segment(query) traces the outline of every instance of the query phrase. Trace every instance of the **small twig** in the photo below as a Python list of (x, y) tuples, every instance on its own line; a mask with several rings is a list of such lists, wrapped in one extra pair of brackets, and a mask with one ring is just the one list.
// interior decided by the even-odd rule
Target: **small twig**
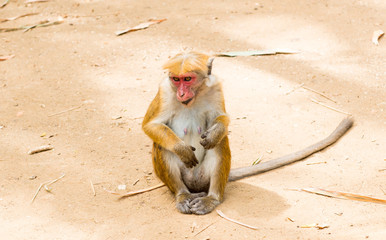
[(288, 220), (291, 222), (296, 222), (292, 219), (293, 218), (287, 217), (287, 221)]
[(284, 94), (287, 95), (288, 95), (298, 89), (304, 86), (304, 83), (301, 83), (301, 84), (295, 87), (291, 90), (288, 92)]
[(0, 5), (0, 8), (2, 8), (6, 6), (9, 2), (11, 0), (6, 0), (5, 2)]
[(140, 180), (141, 179), (137, 179), (133, 184), (133, 186), (137, 184)]
[(263, 154), (257, 158), (252, 164), (253, 165), (255, 165), (259, 164), (262, 160), (264, 154)]
[(196, 236), (204, 231), (217, 222), (217, 221), (214, 222), (208, 225), (195, 234), (194, 236)]
[(324, 161), (322, 162), (318, 162), (305, 164), (308, 165), (312, 165), (321, 164), (325, 164), (328, 162)]
[(378, 42), (381, 37), (385, 34), (382, 30), (378, 30), (373, 32), (372, 41), (374, 44), (378, 46), (379, 44), (379, 42)]
[(3, 61), (11, 59), (16, 56), (14, 55), (9, 55), (5, 56), (0, 56), (0, 61)]
[(230, 218), (228, 217), (219, 210), (217, 210), (217, 212), (219, 215), (220, 216), (225, 219), (232, 222), (240, 225), (254, 230), (258, 230), (258, 228), (256, 227), (245, 224), (238, 221)]
[(81, 108), (83, 105), (84, 104), (74, 107), (70, 108), (71, 109), (64, 110), (60, 112), (49, 115), (47, 116), (50, 117), (58, 115), (71, 111)]
[(313, 102), (323, 106), (330, 109), (340, 113), (346, 114), (346, 115), (350, 116), (353, 114), (340, 110), (335, 108), (327, 105), (316, 100), (311, 98), (310, 100)]
[(39, 192), (43, 186), (45, 187), (47, 191), (51, 191), (48, 188), (48, 186), (56, 182), (65, 176), (65, 174), (62, 175), (62, 176), (56, 179), (48, 181), (41, 183), (36, 192), (31, 201), (32, 204), (33, 202), (37, 196)]
[(90, 182), (90, 183), (93, 194), (93, 196), (96, 196), (96, 193), (94, 185), (91, 179)]
[(118, 195), (122, 195), (120, 193), (106, 189), (107, 188), (103, 188), (103, 190), (111, 194)]
[(164, 183), (161, 183), (155, 186), (140, 190), (134, 191), (129, 192), (120, 196), (120, 199), (135, 195), (150, 191), (166, 186)]
[(31, 150), (27, 153), (30, 155), (46, 151), (54, 149), (53, 148), (53, 146), (49, 145), (43, 145), (45, 146), (41, 146), (37, 148)]
[(298, 191), (299, 192), (300, 191), (301, 193), (302, 190), (298, 188), (284, 188), (284, 190), (291, 191)]
[(337, 103), (337, 102), (324, 94), (313, 89), (303, 85), (304, 86), (300, 86), (303, 88), (310, 91), (320, 95), (321, 96), (335, 103)]
[(28, 0), (24, 3), (26, 4), (31, 3), (36, 3), (47, 2), (50, 0)]

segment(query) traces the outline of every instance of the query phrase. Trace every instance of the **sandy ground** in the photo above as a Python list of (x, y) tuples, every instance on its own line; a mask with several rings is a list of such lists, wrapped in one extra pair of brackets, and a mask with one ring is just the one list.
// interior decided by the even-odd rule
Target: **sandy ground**
[[(380, 28), (386, 31), (386, 2), (382, 0), (342, 1), (271, 0), (247, 1), (214, 0), (182, 1), (131, 0), (101, 1), (51, 1), (26, 5), (24, 1), (12, 1), (0, 11), (0, 19), (28, 13), (39, 14), (1, 23), (0, 28), (18, 27), (64, 17), (64, 22), (58, 25), (33, 29), (27, 32), (17, 31), (0, 33), (0, 55), (16, 55), (12, 59), (0, 62), (0, 233), (2, 239), (381, 239), (386, 235), (386, 205), (330, 198), (288, 189), (316, 187), (386, 199), (386, 60), (386, 39), (382, 38), (378, 47), (371, 42), (372, 33)], [(168, 58), (179, 52), (193, 50), (210, 53), (241, 50), (273, 49), (286, 48), (298, 50), (300, 54), (256, 57), (222, 58), (215, 59), (213, 73), (223, 80), (227, 109), (231, 117), (230, 134), (233, 167), (249, 165), (260, 156), (265, 161), (300, 149), (327, 136), (346, 115), (312, 102), (311, 98), (354, 115), (355, 127), (334, 146), (296, 164), (227, 185), (224, 203), (217, 208), (230, 217), (259, 228), (252, 230), (224, 220), (214, 212), (206, 216), (184, 215), (177, 212), (173, 196), (164, 188), (122, 200), (104, 190), (124, 192), (153, 186), (160, 182), (153, 173), (150, 157), (151, 141), (142, 131), (140, 125), (147, 107), (157, 91), (158, 83), (166, 74), (160, 67)], [(118, 37), (113, 33), (152, 18), (168, 20), (149, 28)], [(57, 178), (64, 174), (64, 178), (51, 185), (51, 192), (41, 190), (31, 205), (31, 200), (41, 183)], [(32, 155), (26, 154), (30, 149), (47, 144), (54, 146), (54, 150)], [(330, 97), (334, 102), (303, 88), (297, 88), (301, 83)], [(316, 223), (327, 224), (328, 228), (321, 230), (299, 226)], [(118, 185), (127, 185), (127, 190), (119, 190)], [(96, 195), (94, 197), (90, 181), (94, 184)]]

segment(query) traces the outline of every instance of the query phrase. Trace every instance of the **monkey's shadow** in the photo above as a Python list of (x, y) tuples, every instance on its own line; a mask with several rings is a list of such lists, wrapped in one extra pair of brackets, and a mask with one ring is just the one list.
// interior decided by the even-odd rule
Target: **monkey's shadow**
[(289, 206), (284, 198), (273, 192), (259, 187), (244, 183), (240, 182), (232, 182), (228, 183), (225, 190), (224, 201), (217, 209), (231, 209), (236, 212), (241, 216), (253, 216), (267, 218), (272, 217), (278, 215), (288, 208)]

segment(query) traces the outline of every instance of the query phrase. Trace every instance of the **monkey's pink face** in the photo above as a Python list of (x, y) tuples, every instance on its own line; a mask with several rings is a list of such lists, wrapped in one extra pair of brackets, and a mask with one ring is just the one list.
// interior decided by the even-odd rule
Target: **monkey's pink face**
[(178, 101), (186, 105), (187, 105), (192, 101), (195, 96), (195, 91), (193, 90), (197, 80), (197, 75), (194, 73), (184, 73), (186, 74), (176, 75), (172, 75), (171, 74), (170, 79), (173, 84), (173, 85), (177, 87), (177, 93), (176, 91)]

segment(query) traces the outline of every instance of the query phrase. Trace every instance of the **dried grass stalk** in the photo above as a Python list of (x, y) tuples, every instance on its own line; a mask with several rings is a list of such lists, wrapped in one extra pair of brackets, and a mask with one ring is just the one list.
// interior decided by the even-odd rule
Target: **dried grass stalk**
[(240, 225), (254, 230), (258, 230), (258, 228), (253, 226), (242, 223), (236, 220), (232, 219), (228, 217), (223, 213), (219, 210), (217, 210), (218, 215), (227, 220)]
[(155, 186), (140, 190), (134, 191), (129, 192), (120, 196), (120, 199), (132, 196), (146, 192), (150, 191), (166, 186), (164, 183), (161, 183)]
[(42, 187), (44, 186), (46, 190), (50, 192), (51, 190), (49, 189), (49, 185), (50, 185), (56, 182), (65, 176), (65, 174), (63, 174), (63, 175), (56, 179), (44, 182), (45, 183), (41, 183), (36, 192), (31, 201), (31, 203), (33, 203)]
[(319, 195), (336, 198), (340, 198), (352, 200), (377, 203), (383, 204), (386, 204), (386, 200), (355, 194), (342, 192), (336, 191), (326, 190), (318, 188), (302, 188), (301, 191), (312, 193)]

